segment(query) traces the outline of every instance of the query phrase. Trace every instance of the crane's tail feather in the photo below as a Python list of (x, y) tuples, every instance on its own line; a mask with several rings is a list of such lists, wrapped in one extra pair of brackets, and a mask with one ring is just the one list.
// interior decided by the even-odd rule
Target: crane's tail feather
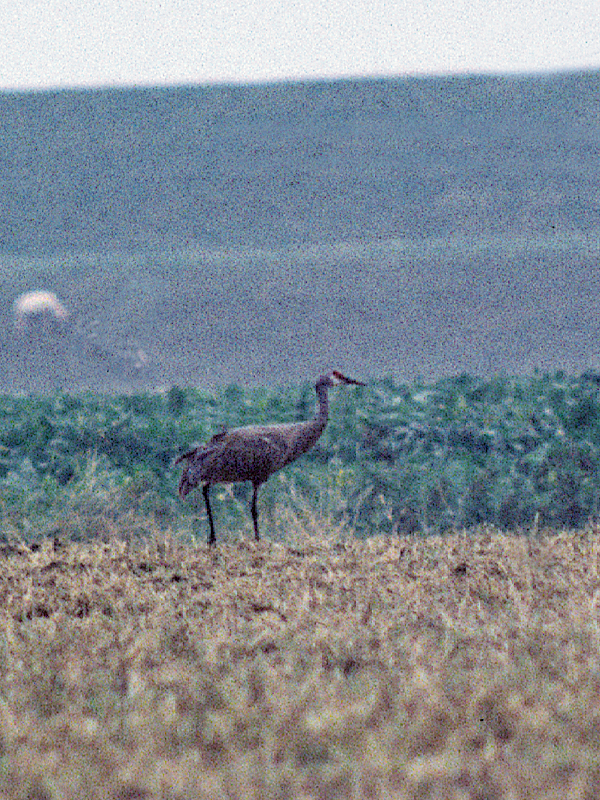
[[(206, 481), (208, 476), (203, 475), (203, 470), (206, 460), (214, 451), (214, 447), (205, 446), (201, 448), (196, 448), (181, 455), (175, 460), (174, 465), (187, 461), (183, 469), (178, 488), (179, 495), (182, 499), (202, 482)], [(219, 433), (214, 439), (222, 437)]]
[(196, 455), (197, 450), (193, 449), (180, 455), (173, 463), (173, 466), (177, 465), (184, 461), (190, 462), (184, 467), (178, 486), (178, 494), (183, 500), (187, 495), (198, 484), (191, 481), (189, 475), (189, 469), (193, 460)]
[(196, 484), (192, 483), (189, 479), (187, 470), (184, 470), (179, 482), (178, 489), (178, 493), (181, 499), (184, 499), (190, 491), (195, 488)]
[(186, 452), (177, 457), (175, 461), (173, 462), (173, 466), (177, 465), (183, 461), (187, 459), (193, 458), (196, 452), (196, 447), (194, 449)]

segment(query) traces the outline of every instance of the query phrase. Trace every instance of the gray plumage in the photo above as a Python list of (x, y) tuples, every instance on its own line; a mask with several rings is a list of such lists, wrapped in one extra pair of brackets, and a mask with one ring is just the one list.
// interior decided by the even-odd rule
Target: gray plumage
[(313, 419), (305, 422), (250, 426), (223, 431), (215, 435), (205, 444), (179, 456), (175, 464), (186, 461), (179, 484), (179, 494), (182, 499), (199, 484), (203, 483), (203, 491), (210, 529), (208, 542), (211, 546), (216, 541), (212, 513), (209, 500), (209, 490), (212, 483), (252, 481), (253, 493), (251, 509), (256, 541), (260, 539), (258, 523), (257, 499), (258, 489), (272, 473), (284, 467), (312, 448), (323, 432), (328, 420), (328, 389), (337, 384), (365, 385), (361, 382), (348, 378), (335, 369), (329, 374), (320, 376), (315, 385), (318, 402), (318, 411)]

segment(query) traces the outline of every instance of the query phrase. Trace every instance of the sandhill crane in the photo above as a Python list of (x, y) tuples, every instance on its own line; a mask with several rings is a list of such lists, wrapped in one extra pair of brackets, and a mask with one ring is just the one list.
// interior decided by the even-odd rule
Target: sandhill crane
[(366, 385), (360, 381), (348, 378), (338, 371), (334, 370), (319, 377), (315, 386), (318, 402), (318, 410), (314, 419), (304, 422), (249, 426), (223, 431), (213, 436), (206, 444), (182, 454), (174, 463), (186, 462), (179, 484), (179, 494), (182, 499), (199, 484), (203, 482), (203, 492), (210, 529), (208, 544), (212, 546), (216, 542), (213, 518), (209, 500), (210, 484), (251, 481), (253, 485), (251, 509), (256, 541), (260, 539), (258, 523), (257, 496), (260, 487), (270, 475), (293, 461), (314, 446), (325, 428), (328, 418), (328, 389), (339, 384)]

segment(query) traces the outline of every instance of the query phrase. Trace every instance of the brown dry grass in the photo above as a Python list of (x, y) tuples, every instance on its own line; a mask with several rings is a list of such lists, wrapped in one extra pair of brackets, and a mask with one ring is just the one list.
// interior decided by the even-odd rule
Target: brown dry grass
[(143, 545), (121, 542), (5, 548), (0, 565), (0, 797), (23, 800), (87, 798), (417, 798), (593, 798), (600, 792), (600, 540), (594, 531), (541, 535), (529, 538), (484, 530), (444, 537), (328, 541), (308, 540), (293, 547), (265, 542), (220, 544), (212, 552), (169, 536)]

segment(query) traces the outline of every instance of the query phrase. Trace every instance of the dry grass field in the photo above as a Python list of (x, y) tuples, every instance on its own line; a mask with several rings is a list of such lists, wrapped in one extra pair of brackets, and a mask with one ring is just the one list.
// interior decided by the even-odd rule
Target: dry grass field
[(220, 544), (211, 551), (173, 536), (156, 536), (146, 543), (121, 541), (5, 546), (0, 560), (0, 796), (12, 800), (178, 798), (281, 799), (452, 798), (596, 798), (600, 790), (600, 540), (596, 531), (546, 533), (525, 537), (481, 529), (438, 538), (303, 539), (289, 545), (243, 541)]

